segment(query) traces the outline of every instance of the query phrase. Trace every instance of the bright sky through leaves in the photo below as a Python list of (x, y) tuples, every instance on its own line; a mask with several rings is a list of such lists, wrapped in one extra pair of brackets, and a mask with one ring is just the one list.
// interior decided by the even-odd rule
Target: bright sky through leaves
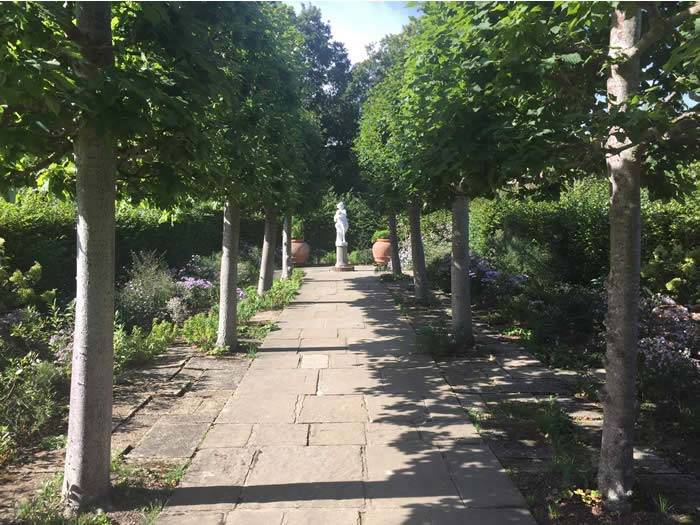
[[(365, 47), (369, 44), (377, 42), (386, 35), (400, 32), (402, 28), (408, 21), (410, 16), (416, 16), (420, 13), (417, 8), (402, 1), (389, 2), (355, 1), (313, 1), (304, 3), (309, 3), (318, 7), (322, 12), (324, 21), (328, 22), (331, 28), (334, 39), (346, 45), (350, 59), (353, 64), (363, 60), (367, 57)], [(302, 2), (289, 0), (288, 4), (292, 5), (297, 13), (301, 10)]]

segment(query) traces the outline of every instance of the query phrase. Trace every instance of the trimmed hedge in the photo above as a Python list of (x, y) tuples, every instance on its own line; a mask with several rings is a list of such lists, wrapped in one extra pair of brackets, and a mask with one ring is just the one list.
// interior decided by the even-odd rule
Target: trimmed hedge
[[(493, 262), (498, 269), (513, 274), (526, 274), (532, 279), (550, 283), (561, 282), (576, 285), (589, 285), (591, 281), (604, 279), (608, 272), (609, 234), (608, 216), (609, 202), (608, 184), (605, 180), (586, 179), (575, 183), (566, 189), (557, 201), (540, 201), (503, 196), (495, 199), (475, 199), (471, 204), (470, 227), (471, 250)], [(700, 188), (686, 197), (685, 202), (671, 201), (651, 201), (646, 190), (642, 195), (642, 284), (651, 291), (667, 293), (685, 303), (700, 302)], [(440, 268), (440, 258), (450, 251), (451, 218), (449, 211), (440, 210), (424, 215), (422, 222), (427, 264), (434, 269)]]
[[(55, 288), (64, 296), (71, 297), (75, 292), (76, 218), (75, 204), (70, 201), (65, 201), (37, 192), (23, 193), (14, 204), (0, 199), (0, 236), (6, 240), (6, 254), (12, 258), (13, 266), (23, 269), (29, 268), (37, 260), (42, 266), (42, 277), (36, 288), (40, 290)], [(162, 254), (170, 267), (183, 266), (193, 254), (208, 254), (221, 248), (221, 214), (210, 206), (199, 206), (168, 218), (161, 210), (119, 203), (116, 216), (116, 262), (118, 279), (123, 275), (130, 262), (130, 253), (141, 251), (155, 251)], [(263, 221), (255, 216), (241, 219), (241, 241), (256, 245), (260, 243), (263, 236)]]

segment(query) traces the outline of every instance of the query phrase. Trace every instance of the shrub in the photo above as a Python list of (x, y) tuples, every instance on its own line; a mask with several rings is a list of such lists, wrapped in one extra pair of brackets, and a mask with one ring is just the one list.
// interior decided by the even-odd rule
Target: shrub
[(204, 279), (213, 283), (218, 283), (220, 275), (221, 256), (221, 252), (219, 251), (206, 256), (196, 254), (191, 257), (184, 267), (179, 273), (180, 277), (185, 277), (192, 276), (196, 278)]
[(203, 350), (208, 352), (214, 350), (216, 344), (218, 324), (218, 309), (214, 309), (210, 312), (202, 312), (191, 317), (184, 322), (181, 331), (183, 338), (190, 344), (195, 345)]
[(376, 242), (379, 239), (389, 239), (390, 234), (389, 230), (385, 229), (381, 229), (374, 232), (372, 236), (372, 243)]
[(692, 319), (688, 309), (677, 304), (667, 296), (656, 295), (642, 302), (641, 313), (641, 325), (639, 346), (641, 363), (640, 372), (640, 390), (644, 398), (676, 409), (680, 406), (687, 406), (696, 402), (700, 395), (700, 329)]
[(18, 269), (10, 269), (11, 259), (5, 254), (5, 240), (0, 237), (0, 313), (9, 311), (9, 310), (27, 305), (42, 305), (52, 301), (55, 297), (55, 290), (46, 291), (42, 294), (38, 294), (35, 289), (41, 278), (43, 268), (35, 261), (28, 270), (23, 272)]
[(57, 402), (57, 388), (66, 378), (64, 371), (54, 364), (41, 360), (37, 354), (30, 352), (24, 356), (10, 359), (0, 373), (0, 443), (0, 455), (9, 458), (16, 444), (32, 438), (53, 418), (61, 412), (61, 404)]
[(48, 311), (43, 313), (33, 306), (28, 306), (5, 316), (2, 320), (9, 325), (9, 331), (0, 334), (0, 367), (4, 366), (5, 359), (10, 357), (23, 355), (29, 352), (35, 352), (40, 358), (60, 362), (65, 362), (66, 352), (70, 355), (74, 321), (74, 302), (69, 303), (66, 307), (60, 307), (54, 300), (48, 307)]
[(289, 280), (278, 280), (274, 281), (272, 287), (259, 298), (259, 302), (258, 310), (269, 310), (280, 309), (290, 303), (297, 294), (304, 275), (303, 269), (294, 268)]
[(194, 312), (202, 311), (211, 308), (217, 300), (217, 291), (212, 282), (205, 279), (192, 277), (184, 277), (176, 283), (177, 291), (177, 295), (182, 299), (189, 311)]
[(355, 265), (364, 265), (373, 264), (374, 260), (371, 249), (363, 249), (361, 250), (354, 250), (348, 254), (348, 263)]
[(186, 319), (192, 315), (186, 303), (182, 297), (174, 297), (169, 299), (166, 305), (166, 309), (171, 320), (178, 325), (183, 323)]
[(177, 327), (166, 321), (153, 320), (151, 330), (146, 334), (141, 326), (134, 326), (129, 332), (125, 326), (116, 321), (114, 336), (114, 363), (115, 375), (121, 373), (125, 368), (145, 363), (154, 357), (166, 351), (168, 346), (172, 345), (177, 335)]
[(142, 252), (133, 254), (131, 267), (127, 273), (128, 279), (117, 293), (117, 301), (118, 309), (128, 327), (137, 325), (143, 328), (149, 327), (154, 319), (165, 319), (167, 303), (177, 292), (176, 285), (162, 258), (154, 252)]

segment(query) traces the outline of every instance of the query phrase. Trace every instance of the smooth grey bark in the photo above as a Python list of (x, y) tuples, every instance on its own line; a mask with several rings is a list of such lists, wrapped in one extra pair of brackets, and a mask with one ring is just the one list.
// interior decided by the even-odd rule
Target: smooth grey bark
[(284, 218), (282, 232), (282, 266), (281, 279), (289, 279), (292, 270), (291, 251), (291, 234), (292, 218), (291, 214), (287, 214)]
[(392, 273), (398, 277), (402, 274), (401, 264), (399, 252), (399, 245), (397, 229), (397, 222), (395, 210), (390, 210), (388, 214), (388, 218), (389, 234), (391, 246), (391, 255)]
[(461, 348), (473, 345), (471, 305), (469, 270), (469, 201), (464, 194), (458, 193), (453, 200), (452, 209), (452, 246), (451, 269), (451, 290), (452, 324), (453, 332), (457, 345)]
[(239, 250), (240, 228), (240, 209), (238, 205), (233, 199), (229, 198), (224, 205), (223, 219), (222, 250), (220, 273), (220, 287), (219, 312), (217, 338), (217, 345), (227, 348), (233, 352), (237, 346), (237, 304), (238, 300), (237, 289), (238, 280), (237, 269)]
[(276, 214), (272, 208), (265, 208), (265, 222), (264, 237), (262, 249), (260, 273), (257, 290), (258, 295), (262, 295), (266, 291), (270, 289), (272, 285), (274, 270), (274, 257), (277, 231)]
[[(606, 324), (606, 381), (602, 392), (604, 415), (598, 477), (599, 488), (607, 508), (622, 512), (629, 511), (634, 478), (633, 465), (633, 438), (637, 407), (636, 375), (637, 361), (641, 221), (640, 216), (640, 163), (637, 146), (632, 144), (629, 138), (619, 139), (624, 130), (617, 127), (611, 127), (606, 148), (618, 150), (606, 153), (607, 170), (611, 182), (610, 229), (610, 271), (607, 285), (608, 293), (608, 308)], [(618, 61), (610, 69), (607, 85), (609, 104), (623, 111), (626, 103), (639, 84), (640, 67), (638, 58), (626, 59), (626, 51), (635, 46), (640, 36), (641, 21), (639, 8), (622, 7), (613, 11), (610, 35), (609, 56)]]
[[(76, 168), (77, 238), (76, 303), (67, 447), (62, 490), (68, 513), (90, 506), (105, 503), (109, 497), (110, 481), (110, 446), (112, 423), (115, 233), (115, 143), (109, 129), (96, 117), (83, 115), (75, 138), (74, 149)], [(90, 41), (90, 48), (83, 50), (87, 60), (81, 65), (80, 74), (89, 78), (98, 76), (100, 69), (110, 67), (113, 63), (110, 2), (79, 2), (77, 8), (77, 27)]]
[(419, 200), (410, 204), (408, 208), (409, 223), (411, 240), (412, 263), (413, 269), (413, 276), (415, 291), (415, 299), (419, 302), (424, 302), (428, 300), (429, 296), (429, 291), (425, 259), (421, 228), (421, 205)]

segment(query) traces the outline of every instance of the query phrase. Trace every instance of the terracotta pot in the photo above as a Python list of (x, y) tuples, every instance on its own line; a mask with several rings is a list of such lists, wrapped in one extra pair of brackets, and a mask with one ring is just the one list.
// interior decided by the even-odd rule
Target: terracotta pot
[(391, 244), (389, 239), (384, 238), (380, 238), (373, 244), (372, 248), (372, 252), (374, 259), (375, 263), (381, 265), (387, 265), (391, 258)]
[(306, 263), (309, 257), (310, 252), (310, 248), (309, 244), (302, 239), (292, 239), (291, 244), (291, 256), (292, 264), (297, 265), (302, 265)]

